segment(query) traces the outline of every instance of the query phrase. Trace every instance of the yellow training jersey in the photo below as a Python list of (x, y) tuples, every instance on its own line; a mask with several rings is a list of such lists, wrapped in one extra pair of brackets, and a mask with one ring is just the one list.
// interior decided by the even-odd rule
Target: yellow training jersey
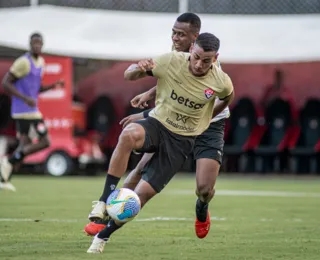
[(154, 59), (155, 67), (152, 71), (153, 75), (158, 78), (156, 100), (156, 107), (148, 115), (155, 118), (159, 121), (169, 130), (177, 134), (187, 136), (194, 136), (199, 135), (207, 129), (212, 118), (214, 102), (217, 95), (221, 100), (230, 95), (233, 91), (233, 86), (231, 80), (227, 74), (213, 64), (210, 70), (205, 76), (199, 77), (193, 76), (189, 70), (189, 60), (190, 54), (181, 52), (173, 51)]

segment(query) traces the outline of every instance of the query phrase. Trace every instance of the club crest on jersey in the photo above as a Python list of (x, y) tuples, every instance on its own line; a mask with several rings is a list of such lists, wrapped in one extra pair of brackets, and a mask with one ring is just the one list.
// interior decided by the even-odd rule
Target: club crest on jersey
[(214, 91), (211, 89), (209, 88), (205, 90), (204, 93), (206, 98), (209, 99), (214, 95)]

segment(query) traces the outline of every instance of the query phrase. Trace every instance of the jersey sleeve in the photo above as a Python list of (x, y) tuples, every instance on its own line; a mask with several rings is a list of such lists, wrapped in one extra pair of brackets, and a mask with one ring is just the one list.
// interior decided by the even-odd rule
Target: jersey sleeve
[(233, 85), (231, 80), (229, 76), (227, 75), (225, 75), (225, 78), (223, 83), (223, 87), (220, 93), (218, 93), (218, 96), (220, 100), (222, 100), (229, 96), (231, 93), (232, 95), (233, 89)]
[(16, 59), (13, 64), (10, 68), (10, 73), (12, 73), (17, 79), (22, 78), (26, 76), (30, 71), (30, 65), (28, 59), (24, 57), (19, 57), (21, 58)]
[(152, 71), (153, 76), (158, 78), (162, 78), (165, 77), (167, 70), (170, 64), (171, 60), (173, 56), (173, 52), (172, 52), (165, 54), (153, 59), (154, 63), (155, 63), (155, 67)]

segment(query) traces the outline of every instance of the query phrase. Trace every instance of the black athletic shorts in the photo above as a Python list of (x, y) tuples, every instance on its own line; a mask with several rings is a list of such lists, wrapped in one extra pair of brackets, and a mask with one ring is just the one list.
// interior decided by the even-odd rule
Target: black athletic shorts
[(134, 122), (143, 126), (146, 132), (146, 135), (143, 147), (136, 152), (150, 153), (154, 153), (154, 155), (144, 168), (142, 172), (142, 179), (149, 183), (154, 189), (158, 193), (168, 184), (171, 179), (181, 168), (192, 151), (194, 145), (195, 137), (183, 136), (174, 133), (170, 131), (157, 120), (149, 116), (147, 119)]
[(195, 142), (194, 151), (194, 158), (195, 160), (203, 158), (213, 159), (217, 161), (221, 164), (222, 162), (224, 142), (225, 119), (224, 119), (219, 120), (219, 121), (211, 123), (208, 129), (196, 138)]
[(43, 119), (15, 119), (16, 123), (16, 127), (18, 134), (23, 135), (28, 135), (29, 137), (30, 132), (32, 129), (33, 128), (38, 135), (42, 137), (47, 135), (47, 131), (48, 132), (44, 122)]

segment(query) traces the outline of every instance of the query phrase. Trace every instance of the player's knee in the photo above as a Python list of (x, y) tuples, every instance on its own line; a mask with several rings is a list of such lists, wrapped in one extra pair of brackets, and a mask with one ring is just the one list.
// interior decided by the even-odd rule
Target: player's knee
[(136, 147), (141, 143), (143, 144), (144, 137), (144, 133), (142, 132), (140, 128), (134, 126), (136, 125), (133, 124), (131, 124), (123, 130), (120, 136), (119, 140), (119, 144), (126, 146), (132, 149), (140, 148), (141, 147)]
[(30, 138), (26, 135), (20, 135), (19, 138), (19, 144), (20, 146), (24, 146), (30, 144), (32, 142)]
[(135, 191), (139, 198), (141, 203), (141, 208), (154, 196), (158, 193), (157, 192), (153, 190), (152, 191), (148, 191), (143, 189), (141, 189), (138, 187)]
[(140, 192), (136, 192), (140, 200), (141, 204), (141, 208), (145, 206), (144, 205), (152, 198), (150, 197), (145, 193)]
[(214, 192), (214, 188), (213, 185), (206, 183), (202, 183), (197, 185), (197, 190), (196, 192), (198, 197), (207, 198), (213, 196)]

